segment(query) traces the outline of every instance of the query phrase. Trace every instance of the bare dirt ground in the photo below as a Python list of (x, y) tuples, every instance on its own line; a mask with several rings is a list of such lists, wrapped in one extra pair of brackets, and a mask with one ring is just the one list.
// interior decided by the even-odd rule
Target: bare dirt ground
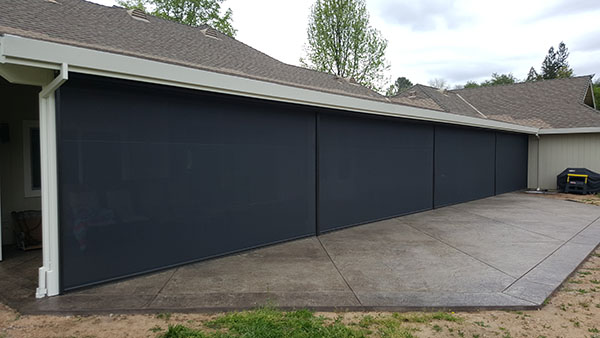
[[(487, 311), (450, 313), (459, 320), (453, 321), (431, 319), (420, 322), (407, 320), (396, 334), (386, 335), (375, 329), (367, 333), (367, 336), (416, 337), (500, 337), (504, 338), (517, 337), (549, 338), (560, 337), (579, 337), (600, 338), (600, 250), (596, 250), (550, 299), (542, 309), (527, 311)], [(191, 328), (209, 331), (203, 324), (222, 315), (220, 314), (103, 315), (85, 316), (22, 316), (11, 309), (0, 304), (0, 338), (17, 337), (38, 338), (57, 337), (156, 337), (165, 332), (169, 325), (181, 324)], [(393, 318), (395, 314), (384, 312), (359, 313), (355, 312), (327, 312), (317, 314), (328, 318), (328, 322), (333, 322), (336, 318), (350, 327), (369, 327), (364, 323)], [(594, 198), (595, 202), (590, 204), (600, 203), (600, 198), (596, 196), (581, 196), (582, 200), (576, 195), (565, 195), (570, 199), (577, 199), (581, 202), (588, 203), (587, 199)], [(419, 317), (420, 313), (401, 314), (403, 318)], [(560, 198), (559, 194), (543, 196), (551, 198)]]
[(538, 196), (549, 198), (566, 200), (599, 206), (600, 206), (600, 195), (596, 194), (582, 195), (575, 194), (557, 193), (550, 193), (546, 194), (541, 194)]

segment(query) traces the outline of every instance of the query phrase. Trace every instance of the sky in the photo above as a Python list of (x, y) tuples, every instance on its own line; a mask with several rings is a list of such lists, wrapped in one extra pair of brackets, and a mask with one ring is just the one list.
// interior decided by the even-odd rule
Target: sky
[[(519, 79), (524, 79), (532, 65), (538, 70), (549, 48), (565, 41), (570, 53), (568, 60), (576, 75), (599, 74), (594, 79), (600, 79), (600, 0), (366, 0), (372, 26), (381, 31), (383, 37), (389, 41), (386, 55), (390, 68), (386, 75), (390, 82), (403, 75), (415, 83), (426, 84), (434, 78), (443, 78), (452, 86), (463, 84), (468, 81), (482, 81), (490, 78), (492, 73), (511, 73)], [(225, 0), (222, 5), (223, 9), (230, 8), (233, 12), (233, 25), (238, 31), (235, 38), (285, 63), (297, 65), (304, 52), (307, 25), (313, 0)], [(90, 0), (109, 6), (116, 4), (116, 0)]]

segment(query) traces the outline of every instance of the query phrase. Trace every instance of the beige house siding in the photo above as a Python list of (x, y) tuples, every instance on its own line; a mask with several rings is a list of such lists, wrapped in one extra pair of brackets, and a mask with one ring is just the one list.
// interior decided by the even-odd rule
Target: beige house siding
[[(556, 176), (565, 169), (569, 167), (583, 167), (600, 173), (600, 133), (583, 134), (545, 135), (540, 135), (539, 142), (536, 136), (530, 136), (529, 141), (529, 160), (528, 187), (533, 189), (539, 187), (542, 189), (556, 189)], [(538, 168), (538, 145), (539, 147), (539, 171)]]

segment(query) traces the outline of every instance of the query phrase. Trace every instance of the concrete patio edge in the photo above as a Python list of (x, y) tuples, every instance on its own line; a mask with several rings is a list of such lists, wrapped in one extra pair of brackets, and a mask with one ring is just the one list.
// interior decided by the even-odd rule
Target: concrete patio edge
[[(558, 248), (515, 282), (504, 290), (503, 293), (532, 303), (536, 306), (542, 306), (547, 299), (566, 281), (570, 278), (577, 269), (589, 258), (590, 254), (600, 246), (600, 218), (597, 218), (587, 226)], [(567, 276), (562, 279), (561, 276)]]

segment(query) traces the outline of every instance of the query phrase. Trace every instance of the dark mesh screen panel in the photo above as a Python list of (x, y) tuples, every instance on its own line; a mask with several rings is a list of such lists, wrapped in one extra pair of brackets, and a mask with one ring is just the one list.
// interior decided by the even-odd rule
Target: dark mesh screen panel
[(319, 150), (319, 225), (321, 232), (399, 215), (430, 209), (432, 205), (433, 145), (433, 126), (396, 119), (378, 118), (366, 118), (347, 115), (321, 114), (318, 128)]
[(500, 194), (517, 190), (526, 189), (527, 185), (528, 145), (528, 136), (519, 134), (502, 133), (498, 132), (496, 137), (496, 194)]
[(434, 206), (439, 207), (468, 201), (494, 195), (495, 136), (493, 131), (437, 125), (435, 129), (435, 185)]
[(66, 290), (86, 285), (276, 242), (315, 234), (315, 115), (292, 106), (274, 104), (128, 82), (72, 75), (71, 79), (61, 87), (58, 99), (60, 228), (62, 288)]

